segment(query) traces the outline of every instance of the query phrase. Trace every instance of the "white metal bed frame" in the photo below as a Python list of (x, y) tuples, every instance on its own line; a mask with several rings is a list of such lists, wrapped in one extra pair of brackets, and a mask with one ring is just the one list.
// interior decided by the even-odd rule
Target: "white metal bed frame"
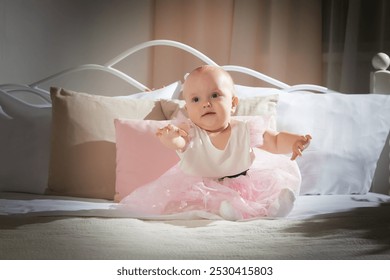
[[(185, 44), (176, 41), (168, 40), (153, 40), (139, 44), (129, 49), (102, 65), (96, 64), (87, 64), (81, 65), (64, 70), (28, 85), (18, 84), (4, 84), (0, 85), (0, 101), (5, 104), (15, 101), (23, 103), (21, 99), (13, 100), (12, 92), (21, 91), (25, 91), (30, 92), (42, 98), (45, 103), (50, 104), (51, 102), (49, 92), (41, 87), (44, 84), (50, 81), (66, 75), (70, 73), (88, 70), (96, 70), (106, 72), (115, 76), (142, 91), (150, 90), (148, 87), (114, 67), (117, 64), (131, 55), (146, 48), (157, 46), (169, 46), (184, 50), (185, 51), (190, 53), (205, 63), (218, 66), (218, 64), (204, 54), (193, 48)], [(233, 65), (224, 65), (222, 66), (226, 71), (243, 73), (252, 76), (270, 84), (277, 88), (288, 91), (305, 90), (326, 93), (328, 89), (321, 86), (310, 84), (302, 84), (292, 86), (254, 70), (245, 67)], [(42, 108), (42, 105), (24, 104), (34, 107)], [(10, 98), (5, 98), (5, 95)]]

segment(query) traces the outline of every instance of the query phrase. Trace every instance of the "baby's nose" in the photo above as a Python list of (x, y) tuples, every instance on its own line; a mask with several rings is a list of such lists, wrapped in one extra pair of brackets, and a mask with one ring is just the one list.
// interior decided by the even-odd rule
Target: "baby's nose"
[(203, 104), (203, 108), (206, 108), (211, 107), (211, 103), (208, 101)]

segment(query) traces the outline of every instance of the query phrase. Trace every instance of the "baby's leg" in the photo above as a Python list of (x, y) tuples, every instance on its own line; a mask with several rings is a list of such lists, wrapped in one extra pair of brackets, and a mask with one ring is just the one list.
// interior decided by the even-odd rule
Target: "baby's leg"
[(279, 195), (277, 199), (270, 205), (268, 213), (268, 216), (273, 217), (284, 217), (288, 215), (291, 211), (294, 205), (294, 203), (296, 198), (294, 193), (291, 189), (287, 188), (285, 188), (281, 190)]

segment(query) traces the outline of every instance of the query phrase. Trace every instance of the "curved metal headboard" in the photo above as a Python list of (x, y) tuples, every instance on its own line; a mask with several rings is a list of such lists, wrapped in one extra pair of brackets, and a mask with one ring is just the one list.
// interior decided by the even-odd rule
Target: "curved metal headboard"
[[(137, 45), (123, 52), (103, 65), (93, 64), (87, 64), (74, 67), (65, 70), (33, 83), (29, 85), (32, 88), (43, 90), (38, 86), (46, 82), (73, 72), (88, 70), (95, 70), (104, 71), (112, 74), (127, 82), (142, 91), (149, 90), (149, 88), (128, 75), (113, 67), (115, 65), (129, 56), (144, 49), (155, 46), (169, 46), (184, 50), (198, 58), (206, 64), (218, 66), (218, 64), (201, 52), (187, 45), (176, 41), (168, 40), (152, 40)], [(326, 92), (327, 88), (321, 86), (308, 84), (292, 86), (254, 70), (245, 67), (232, 65), (222, 65), (223, 68), (228, 71), (238, 72), (252, 76), (268, 83), (276, 87), (287, 91), (302, 90), (309, 90), (322, 92)]]
[[(95, 64), (86, 64), (70, 68), (64, 70), (28, 85), (16, 84), (4, 84), (0, 85), (0, 104), (8, 108), (21, 108), (24, 115), (30, 111), (46, 109), (51, 106), (51, 102), (50, 95), (48, 91), (40, 87), (44, 83), (66, 75), (70, 73), (88, 70), (94, 70), (107, 72), (123, 80), (129, 84), (142, 91), (149, 90), (148, 87), (114, 67), (118, 63), (125, 59), (129, 56), (137, 52), (150, 47), (159, 46), (171, 46), (185, 51), (193, 55), (198, 58), (206, 64), (220, 66), (207, 56), (194, 48), (180, 42), (169, 40), (152, 40), (137, 45), (123, 52), (103, 65)], [(287, 92), (292, 91), (301, 90), (321, 92), (326, 92), (327, 88), (318, 85), (306, 84), (291, 86), (252, 69), (240, 66), (232, 65), (221, 65), (226, 71), (237, 72), (245, 74), (266, 82), (274, 86)], [(29, 92), (37, 96), (44, 101), (43, 104), (37, 105), (27, 103), (14, 96), (12, 93), (20, 91)], [(3, 117), (9, 118), (0, 107)]]

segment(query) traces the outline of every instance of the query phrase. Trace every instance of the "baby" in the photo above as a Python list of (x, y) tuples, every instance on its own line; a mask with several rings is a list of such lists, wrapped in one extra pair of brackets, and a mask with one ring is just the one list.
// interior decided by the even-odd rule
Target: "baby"
[[(285, 156), (271, 154), (292, 154), (291, 160), (295, 160), (309, 144), (311, 139), (310, 134), (305, 136), (284, 132), (268, 131), (268, 124), (264, 117), (253, 117), (242, 120), (231, 118), (239, 102), (234, 93), (234, 84), (230, 75), (220, 67), (212, 66), (201, 66), (190, 73), (183, 84), (183, 94), (189, 119), (175, 126), (171, 124), (158, 130), (156, 134), (164, 145), (176, 151), (180, 158), (180, 162), (157, 180), (138, 189), (124, 199), (122, 203), (137, 205), (137, 211), (152, 214), (169, 214), (188, 211), (204, 211), (218, 215), (227, 220), (236, 220), (267, 216), (278, 217), (287, 215), (293, 207), (295, 196), (299, 190), (301, 180), (299, 171), (295, 162), (287, 161)], [(255, 149), (258, 148), (266, 152), (260, 153), (260, 159), (256, 158)], [(148, 195), (154, 197), (145, 199)]]

